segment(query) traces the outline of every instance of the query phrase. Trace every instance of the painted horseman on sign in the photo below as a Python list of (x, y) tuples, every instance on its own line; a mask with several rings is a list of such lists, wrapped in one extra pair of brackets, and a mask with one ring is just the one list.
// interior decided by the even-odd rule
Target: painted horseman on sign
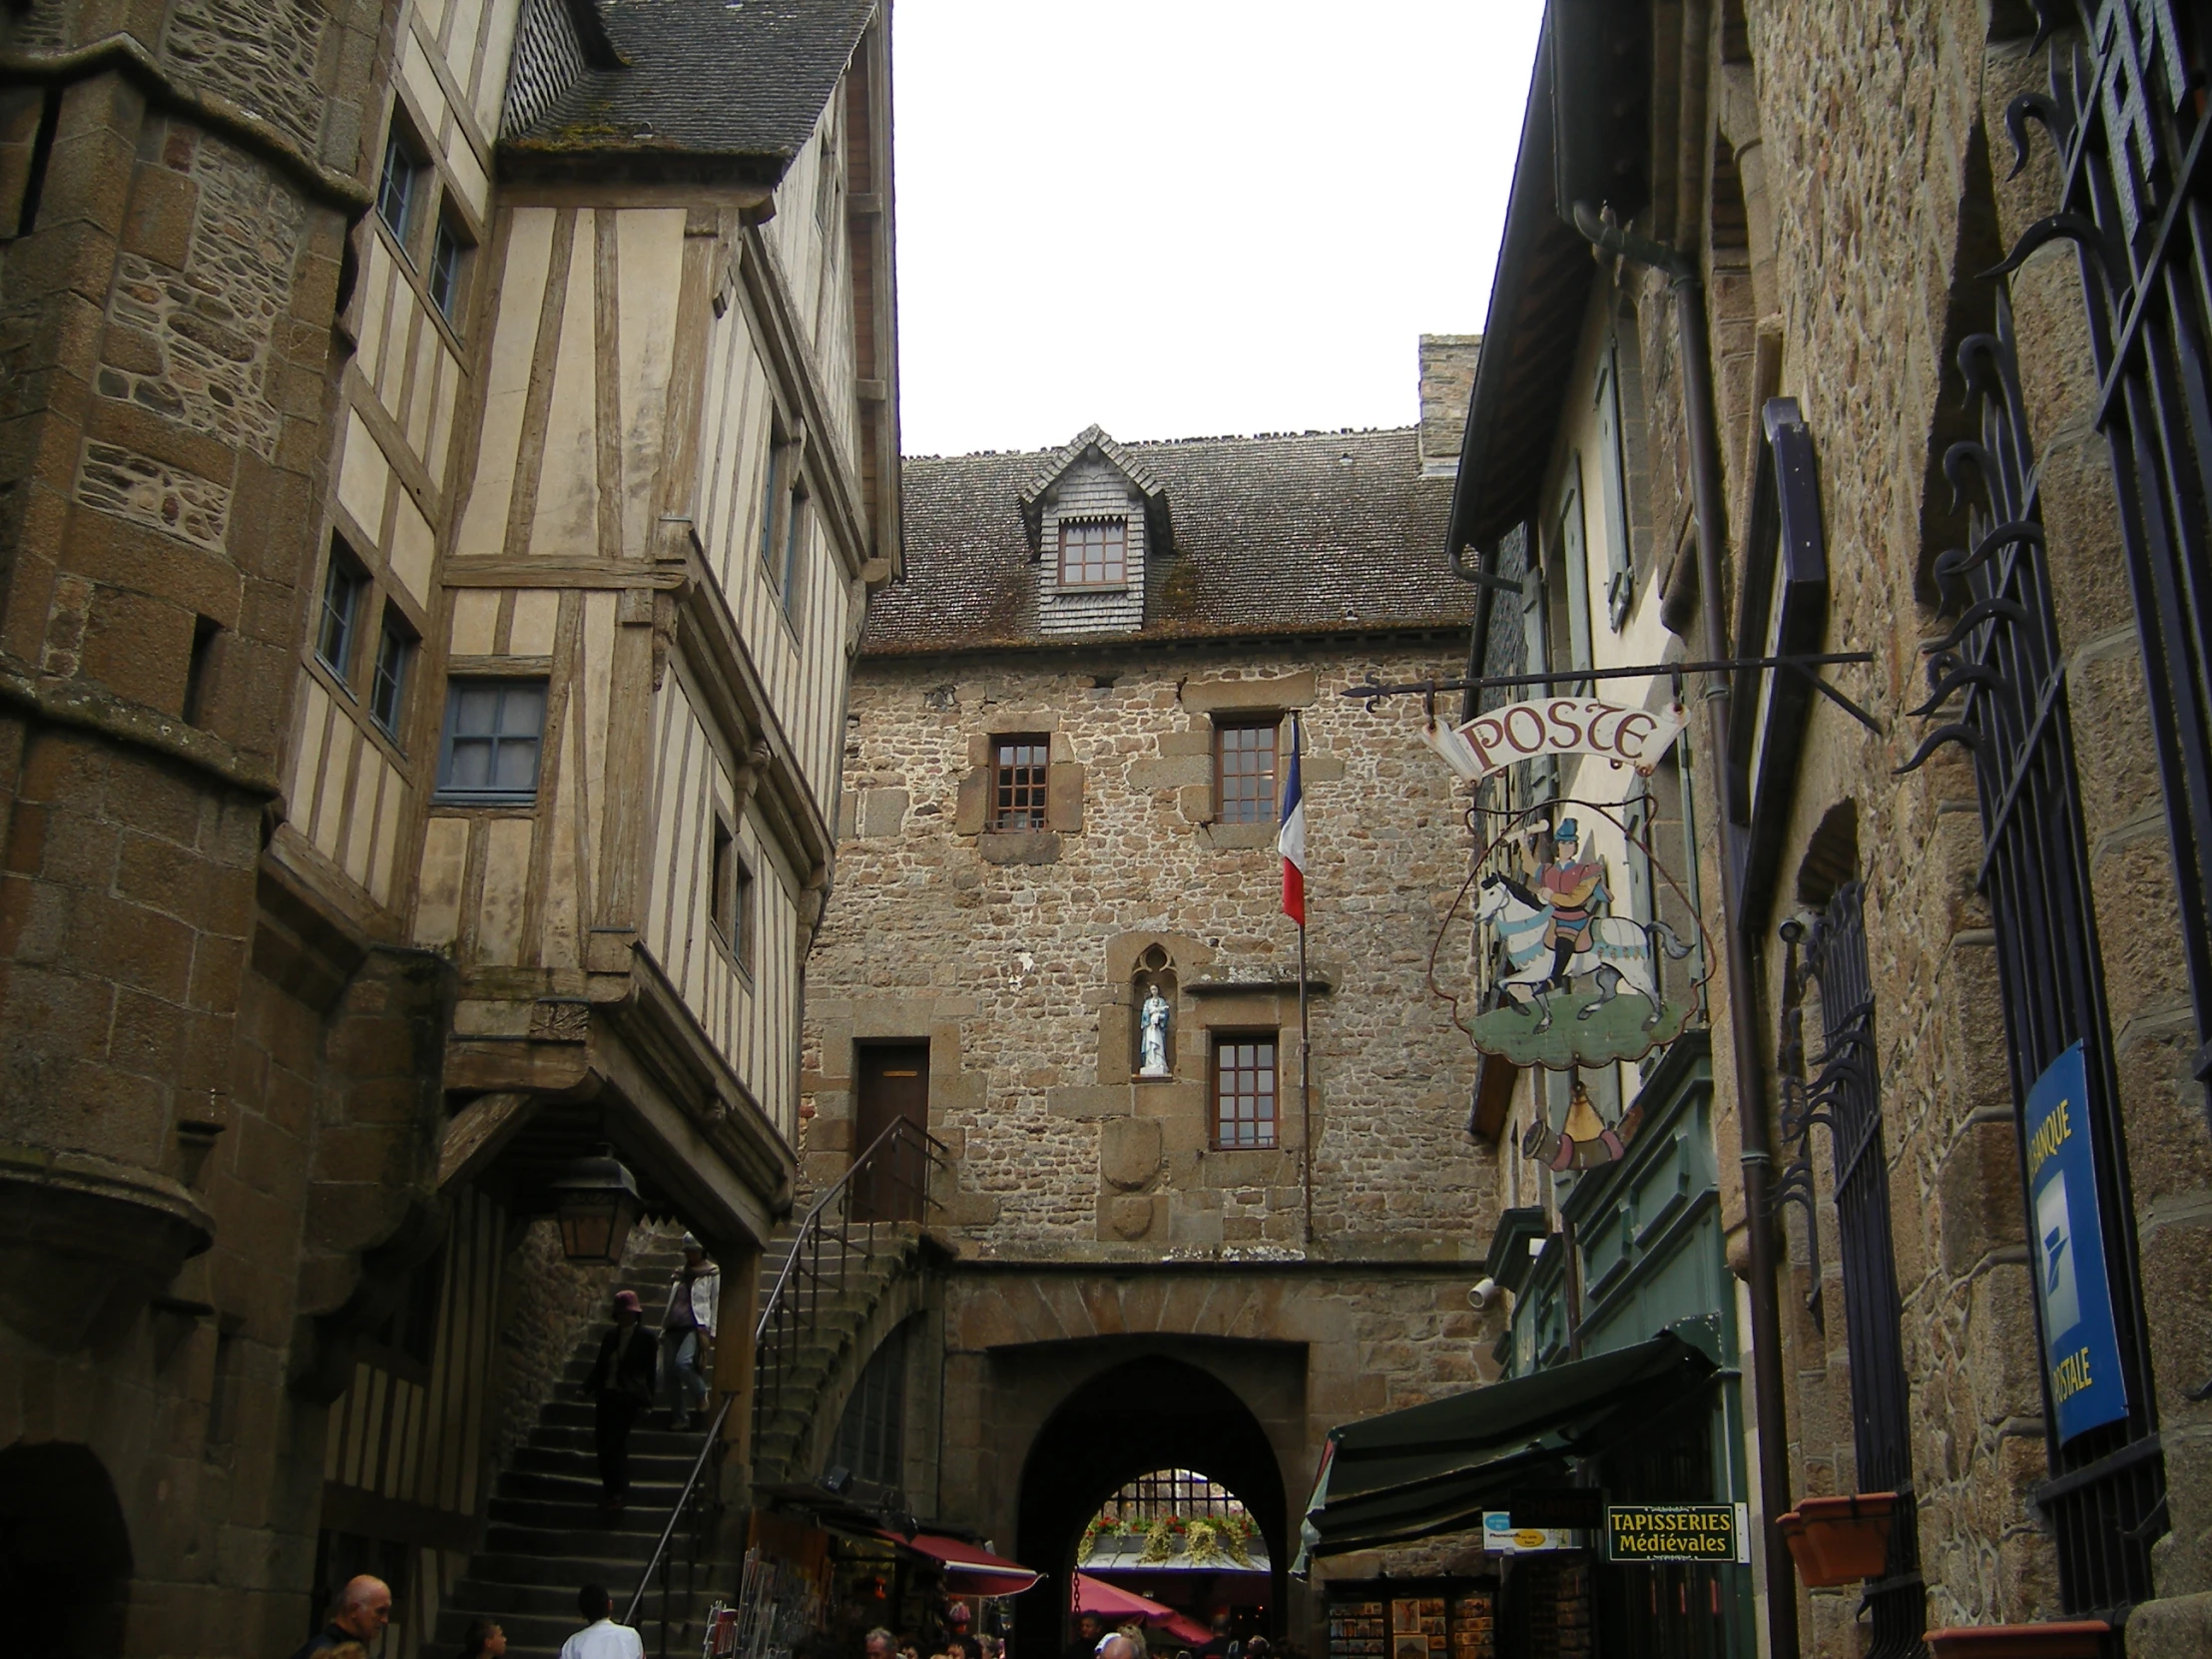
[(1596, 992), (1574, 1015), (1580, 1021), (1598, 1014), (1625, 988), (1647, 1004), (1639, 1030), (1653, 1032), (1666, 1016), (1653, 966), (1655, 948), (1678, 960), (1691, 950), (1664, 922), (1595, 915), (1589, 906), (1605, 901), (1602, 865), (1575, 862), (1574, 820), (1560, 825), (1558, 858), (1542, 872), (1534, 889), (1499, 871), (1481, 878), (1475, 918), (1493, 925), (1505, 958), (1505, 970), (1491, 984), (1501, 1006), (1522, 1016), (1539, 1014), (1530, 1036), (1548, 1032), (1552, 1024), (1551, 994), (1571, 995), (1578, 979), (1589, 978)]
[(1613, 915), (1605, 863), (1591, 854), (1577, 819), (1565, 816), (1551, 831), (1552, 857), (1526, 876), (1496, 866), (1481, 875), (1474, 888), (1474, 919), (1488, 944), (1476, 952), (1486, 1009), (1469, 1027), (1477, 1047), (1515, 1062), (1561, 1070), (1639, 1058), (1679, 1035), (1688, 1007), (1663, 995), (1660, 964), (1688, 956), (1693, 948), (1663, 921)]

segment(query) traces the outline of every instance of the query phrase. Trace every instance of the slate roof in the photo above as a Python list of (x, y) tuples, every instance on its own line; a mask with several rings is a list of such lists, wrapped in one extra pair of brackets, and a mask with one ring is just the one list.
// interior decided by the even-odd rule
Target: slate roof
[(595, 0), (597, 12), (625, 67), (589, 69), (528, 127), (503, 139), (506, 148), (531, 156), (635, 155), (642, 151), (678, 156), (745, 158), (769, 164), (748, 171), (775, 179), (807, 143), (876, 6), (876, 0)]
[(1043, 637), (1036, 628), (1038, 570), (1023, 517), (1023, 492), (1064, 450), (906, 458), (902, 463), (905, 576), (871, 600), (861, 654), (875, 657), (1101, 643), (1463, 629), (1472, 618), (1473, 590), (1450, 576), (1443, 541), (1451, 487), (1448, 478), (1421, 478), (1416, 427), (1383, 430), (1129, 443), (1120, 450), (1164, 490), (1173, 513), (1174, 549), (1147, 558), (1145, 618), (1141, 631)]

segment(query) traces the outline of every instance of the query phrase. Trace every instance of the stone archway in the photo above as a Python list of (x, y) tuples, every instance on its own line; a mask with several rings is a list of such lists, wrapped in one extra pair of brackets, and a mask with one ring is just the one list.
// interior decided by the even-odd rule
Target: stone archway
[(20, 1659), (113, 1659), (122, 1652), (134, 1560), (128, 1526), (109, 1473), (96, 1452), (78, 1442), (17, 1442), (0, 1452), (0, 1596), (4, 1596), (11, 1628), (6, 1650)]
[(1066, 1396), (1032, 1440), (1022, 1468), (1018, 1498), (1017, 1557), (1045, 1575), (1020, 1601), (1016, 1623), (1016, 1659), (1054, 1659), (1060, 1648), (1077, 1543), (1092, 1514), (1124, 1482), (1157, 1468), (1175, 1466), (1201, 1472), (1237, 1493), (1263, 1529), (1272, 1566), (1271, 1616), (1280, 1634), (1290, 1553), (1285, 1489), (1277, 1452), (1255, 1411), (1230, 1386), (1204, 1368), (1167, 1355), (1149, 1352), (1100, 1371)]

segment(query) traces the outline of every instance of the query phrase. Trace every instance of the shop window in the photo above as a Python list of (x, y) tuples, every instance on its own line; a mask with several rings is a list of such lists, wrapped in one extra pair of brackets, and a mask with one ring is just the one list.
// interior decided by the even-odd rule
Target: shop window
[(316, 636), (316, 656), (342, 685), (348, 684), (359, 616), (370, 585), (365, 571), (341, 542), (333, 540), (326, 570)]
[(521, 805), (536, 800), (547, 687), (543, 680), (511, 681), (461, 679), (450, 684), (437, 792), (439, 800), (478, 805)]
[(1216, 723), (1214, 744), (1216, 820), (1223, 824), (1262, 824), (1275, 822), (1278, 808), (1276, 778), (1279, 717), (1271, 716), (1264, 719)]
[(1059, 528), (1060, 542), (1059, 586), (1063, 588), (1124, 587), (1127, 581), (1127, 521), (1123, 516), (1062, 522)]
[(1046, 828), (1049, 740), (1042, 734), (1001, 737), (992, 740), (989, 829), (1001, 831), (1033, 830)]
[(1268, 1149), (1277, 1145), (1278, 1101), (1278, 1038), (1273, 1032), (1215, 1034), (1212, 1074), (1212, 1146), (1217, 1150)]

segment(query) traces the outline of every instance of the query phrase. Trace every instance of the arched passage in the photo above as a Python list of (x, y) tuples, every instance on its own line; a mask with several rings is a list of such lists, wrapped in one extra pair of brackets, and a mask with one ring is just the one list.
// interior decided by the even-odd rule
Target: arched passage
[(23, 1659), (110, 1659), (121, 1653), (130, 1582), (135, 1567), (128, 1528), (108, 1471), (96, 1453), (80, 1443), (20, 1441), (0, 1452), (0, 1595), (5, 1597), (11, 1627), (6, 1651)]
[(1101, 1503), (1127, 1481), (1158, 1468), (1179, 1467), (1198, 1471), (1236, 1492), (1257, 1520), (1267, 1540), (1272, 1570), (1271, 1615), (1280, 1634), (1289, 1555), (1284, 1487), (1276, 1453), (1255, 1412), (1225, 1382), (1197, 1366), (1162, 1355), (1147, 1355), (1106, 1369), (1074, 1390), (1049, 1417), (1031, 1444), (1020, 1478), (1016, 1556), (1045, 1575), (1018, 1603), (1015, 1659), (1056, 1659), (1062, 1643), (1075, 1553), (1081, 1534)]

